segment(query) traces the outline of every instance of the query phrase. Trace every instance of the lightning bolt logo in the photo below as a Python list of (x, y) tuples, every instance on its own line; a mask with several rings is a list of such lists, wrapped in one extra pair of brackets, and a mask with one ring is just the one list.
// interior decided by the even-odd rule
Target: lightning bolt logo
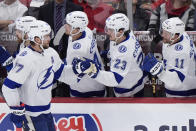
[[(48, 82), (50, 75), (51, 77), (52, 70), (52, 66), (48, 68), (45, 75), (41, 78), (44, 79), (40, 82), (37, 82), (41, 84), (38, 84), (38, 88), (41, 89), (45, 89), (50, 86), (52, 85), (53, 80), (53, 78), (51, 82), (51, 79), (49, 82), (51, 83), (46, 86), (42, 87), (42, 86)], [(45, 71), (44, 70), (44, 72), (45, 72)]]

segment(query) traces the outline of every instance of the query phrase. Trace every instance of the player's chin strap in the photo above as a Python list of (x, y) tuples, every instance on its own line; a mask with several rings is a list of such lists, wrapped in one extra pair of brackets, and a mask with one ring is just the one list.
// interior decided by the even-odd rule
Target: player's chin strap
[(44, 39), (40, 38), (41, 40), (41, 44), (40, 44), (35, 41), (34, 41), (38, 46), (39, 44), (39, 48), (40, 47), (42, 51), (41, 54), (44, 55), (43, 40)]
[(174, 38), (175, 34), (171, 33), (171, 39), (170, 37), (171, 44), (169, 45), (172, 45), (176, 43), (175, 41), (181, 37), (182, 35), (181, 33), (176, 39), (172, 40)]
[(72, 37), (80, 33), (80, 31), (78, 31), (78, 32), (74, 34), (72, 33), (75, 28), (72, 27), (70, 33), (70, 34)]
[[(117, 42), (124, 34), (124, 32), (118, 37), (117, 38), (117, 33), (118, 33), (115, 29), (115, 42)], [(117, 44), (118, 43), (116, 43), (116, 44)]]
[(43, 44), (43, 40), (41, 38), (41, 44), (39, 45), (42, 50), (41, 54), (44, 55), (44, 51)]

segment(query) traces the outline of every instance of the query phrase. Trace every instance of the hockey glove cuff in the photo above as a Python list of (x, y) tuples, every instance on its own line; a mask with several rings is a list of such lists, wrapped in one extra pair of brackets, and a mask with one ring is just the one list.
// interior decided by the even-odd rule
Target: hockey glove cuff
[(14, 107), (16, 106), (11, 106), (10, 109), (11, 110), (10, 117), (10, 121), (12, 121), (15, 125), (17, 128), (22, 128), (23, 124), (23, 123), (25, 120), (25, 110), (24, 106), (20, 106), (16, 107), (18, 106)]
[(143, 70), (148, 72), (152, 74), (152, 75), (156, 75), (160, 74), (163, 70), (163, 64), (161, 62), (157, 61), (157, 59), (152, 55), (154, 54), (150, 53), (144, 58), (144, 60), (142, 68)]

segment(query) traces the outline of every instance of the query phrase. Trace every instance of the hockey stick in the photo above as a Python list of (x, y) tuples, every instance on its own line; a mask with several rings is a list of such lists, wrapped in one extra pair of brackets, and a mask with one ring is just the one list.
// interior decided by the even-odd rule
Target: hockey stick
[[(155, 52), (155, 48), (159, 42), (162, 38), (160, 35), (157, 35), (152, 41), (151, 43), (150, 52), (154, 54)], [(155, 76), (151, 75), (152, 87), (153, 96), (156, 96), (156, 86), (157, 76)]]
[(25, 116), (27, 120), (27, 126), (30, 128), (28, 129), (25, 128), (25, 124), (23, 120), (23, 127), (22, 127), (24, 131), (28, 131), (26, 130), (31, 131), (35, 131), (35, 129), (32, 121), (30, 117), (31, 116), (25, 115)]

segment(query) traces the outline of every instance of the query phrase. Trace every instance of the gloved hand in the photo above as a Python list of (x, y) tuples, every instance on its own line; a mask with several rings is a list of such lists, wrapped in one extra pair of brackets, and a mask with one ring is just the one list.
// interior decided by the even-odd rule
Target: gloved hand
[[(9, 52), (7, 52), (5, 48), (1, 46), (0, 47), (0, 57), (1, 55), (0, 60), (0, 64), (4, 64), (6, 63), (6, 59), (7, 61), (9, 57), (10, 59), (11, 55), (10, 56)], [(4, 65), (4, 66), (5, 66), (6, 65)]]
[(83, 61), (79, 58), (77, 58), (75, 57), (72, 62), (72, 68), (75, 74), (77, 75), (83, 72), (79, 70), (77, 69), (79, 69), (78, 65), (79, 67), (79, 63), (81, 63)]
[(12, 121), (15, 125), (17, 128), (22, 128), (23, 127), (23, 123), (25, 120), (25, 110), (24, 106), (17, 106), (19, 107), (15, 106), (11, 106), (10, 109), (11, 110), (10, 117), (10, 121)]
[(4, 47), (0, 46), (0, 57), (1, 55), (0, 60), (0, 64), (2, 64), (2, 66), (5, 66), (7, 71), (9, 72), (12, 68), (13, 66), (13, 57), (9, 54), (10, 53), (6, 51)]
[(108, 52), (110, 51), (106, 50), (102, 50), (100, 53), (100, 56), (103, 58), (107, 58)]
[(145, 56), (142, 67), (143, 70), (148, 72), (152, 74), (152, 75), (156, 75), (160, 74), (163, 70), (163, 66), (161, 62), (157, 61), (157, 59), (152, 55), (154, 54), (150, 53), (146, 56)]
[(96, 63), (92, 60), (85, 58), (84, 57), (82, 61), (81, 58), (79, 61), (78, 59), (76, 63), (78, 64), (73, 64), (73, 69), (75, 73), (76, 71), (76, 74), (83, 74), (81, 73), (88, 74), (91, 78), (95, 78), (97, 75), (99, 71), (99, 69)]

